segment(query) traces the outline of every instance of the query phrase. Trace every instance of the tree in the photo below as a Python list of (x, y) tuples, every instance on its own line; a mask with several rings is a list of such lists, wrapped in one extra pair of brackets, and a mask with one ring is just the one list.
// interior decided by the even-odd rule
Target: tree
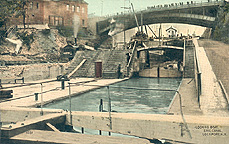
[(27, 2), (28, 4), (29, 0), (1, 0), (0, 9), (0, 31), (1, 35), (6, 32), (7, 27), (6, 25), (9, 19), (14, 16), (15, 17), (17, 17), (22, 16), (23, 18), (23, 24), (25, 29), (25, 23), (27, 7)]
[(12, 0), (1, 0), (0, 9), (0, 43), (6, 35), (6, 31), (7, 29), (6, 24), (9, 18), (13, 15), (15, 6), (14, 3), (14, 1)]
[(14, 6), (13, 2), (14, 4), (13, 0), (3, 0), (1, 1), (0, 10), (0, 25), (1, 27), (5, 25), (8, 19), (8, 18), (12, 16), (14, 12)]
[(27, 5), (29, 1), (27, 0), (14, 0), (15, 2), (15, 10), (16, 16), (20, 16), (21, 15), (23, 16), (23, 20), (24, 30), (25, 28), (25, 21), (26, 17)]
[(229, 43), (229, 3), (227, 3), (221, 10), (219, 13), (219, 15), (216, 27), (215, 28), (213, 34), (213, 38), (216, 40), (222, 41), (226, 43)]

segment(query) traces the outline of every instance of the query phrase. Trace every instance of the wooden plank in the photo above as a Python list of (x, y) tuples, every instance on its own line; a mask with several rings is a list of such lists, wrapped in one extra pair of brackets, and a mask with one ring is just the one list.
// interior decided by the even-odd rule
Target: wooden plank
[(0, 95), (10, 94), (13, 93), (13, 90), (0, 90)]
[[(29, 108), (17, 107), (13, 107), (9, 106), (7, 107), (3, 106), (5, 107), (0, 107), (1, 118), (1, 122), (8, 123), (16, 123), (21, 121), (25, 121), (26, 120), (35, 118), (40, 116), (41, 110), (40, 108)], [(63, 110), (53, 109), (43, 109), (43, 114), (45, 115), (55, 113), (63, 113)]]
[(13, 90), (0, 90), (0, 98), (12, 98), (14, 96), (10, 94), (13, 93)]
[[(228, 141), (229, 129), (229, 117), (221, 117), (199, 116), (185, 116), (186, 121), (189, 129), (186, 129), (183, 121), (181, 115), (170, 115), (148, 114), (141, 114), (119, 113), (112, 113), (111, 118), (112, 129), (110, 129), (110, 121), (108, 113), (88, 112), (72, 112), (72, 120), (73, 126), (83, 127), (97, 130), (108, 131), (118, 133), (143, 137), (151, 139), (155, 138), (160, 139), (166, 139), (188, 143), (198, 143), (205, 144), (225, 143)], [(67, 122), (69, 122), (69, 116), (67, 116)], [(191, 137), (189, 135), (188, 131), (190, 131)]]
[(83, 59), (79, 65), (66, 77), (70, 78), (82, 65), (86, 62), (86, 59)]
[(52, 130), (56, 132), (61, 132), (51, 124), (50, 123), (46, 123), (46, 125), (52, 129)]
[(63, 123), (64, 125), (65, 119), (65, 113), (54, 113), (56, 114), (51, 114), (45, 115), (31, 119), (25, 121), (19, 122), (15, 124), (11, 124), (2, 126), (1, 131), (1, 136), (4, 138), (9, 138), (11, 137), (19, 134), (32, 129), (45, 129), (46, 127), (46, 123), (56, 124)]
[(35, 130), (31, 130), (26, 132), (15, 136), (11, 138), (10, 137), (11, 142), (18, 143), (16, 142), (27, 143), (39, 144), (42, 143), (51, 143), (74, 144), (91, 144), (95, 143), (100, 144), (150, 144), (149, 140), (138, 138), (116, 137), (109, 136), (89, 135), (73, 133), (59, 132), (47, 131)]
[(10, 94), (3, 94), (5, 95), (0, 95), (0, 98), (12, 98), (14, 96)]

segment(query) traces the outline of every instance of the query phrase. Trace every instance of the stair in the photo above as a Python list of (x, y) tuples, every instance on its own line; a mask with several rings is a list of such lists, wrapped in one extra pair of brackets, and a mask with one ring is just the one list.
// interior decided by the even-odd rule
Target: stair
[(96, 51), (78, 51), (75, 56), (67, 70), (67, 72), (68, 74), (72, 72), (82, 61), (84, 59), (86, 59), (86, 62), (71, 76), (72, 78), (77, 77), (95, 77), (95, 62), (99, 60), (102, 61), (102, 65), (103, 77), (106, 78), (118, 78), (118, 72), (117, 74), (119, 64), (121, 64), (121, 70), (124, 74), (126, 71), (126, 51), (122, 50), (98, 50)]
[(191, 40), (190, 42), (188, 42), (186, 43), (185, 56), (185, 63), (184, 74), (184, 78), (193, 78), (195, 77), (194, 72), (195, 71), (194, 68), (194, 46)]
[[(93, 69), (94, 65), (94, 63), (96, 60), (100, 52), (101, 51), (84, 51), (80, 58), (77, 59), (77, 61), (83, 59), (84, 57), (87, 61), (71, 76), (74, 77), (94, 77), (94, 73), (90, 73), (89, 70), (92, 69)], [(73, 67), (75, 67), (78, 65), (73, 65)]]
[(126, 63), (127, 65), (126, 56), (126, 51), (122, 50), (112, 50), (109, 56), (109, 58), (105, 64), (104, 66), (103, 73), (103, 77), (108, 78), (118, 78), (118, 67), (120, 63), (121, 66), (121, 70), (124, 74), (126, 70)]

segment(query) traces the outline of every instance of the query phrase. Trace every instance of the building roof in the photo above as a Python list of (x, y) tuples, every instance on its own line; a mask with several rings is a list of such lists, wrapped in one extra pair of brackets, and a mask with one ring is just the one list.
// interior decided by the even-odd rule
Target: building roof
[(85, 1), (83, 0), (42, 0), (45, 1), (73, 1), (85, 4), (89, 4)]
[(177, 31), (177, 29), (172, 26), (167, 29), (165, 30), (167, 31), (172, 30)]

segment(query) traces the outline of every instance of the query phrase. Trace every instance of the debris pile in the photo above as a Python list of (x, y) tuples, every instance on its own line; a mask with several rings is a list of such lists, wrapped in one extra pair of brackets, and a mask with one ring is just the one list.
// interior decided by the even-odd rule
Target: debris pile
[[(35, 63), (46, 62), (58, 62), (60, 54), (60, 48), (66, 45), (67, 44), (66, 39), (58, 34), (58, 30), (54, 29), (45, 29), (41, 30), (35, 29), (19, 29), (15, 30), (9, 34), (7, 40), (1, 45), (0, 46), (0, 61), (34, 61)], [(18, 42), (20, 41), (23, 43), (20, 45), (14, 42)]]

